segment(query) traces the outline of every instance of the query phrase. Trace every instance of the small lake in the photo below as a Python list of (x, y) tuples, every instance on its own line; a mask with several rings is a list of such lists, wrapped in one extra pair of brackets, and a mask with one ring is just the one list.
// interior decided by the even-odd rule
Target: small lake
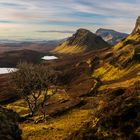
[(59, 58), (55, 56), (54, 56), (45, 56), (40, 59), (45, 60), (55, 60)]
[[(16, 72), (18, 70), (15, 68), (0, 68), (0, 75), (3, 74), (7, 74), (12, 72)], [(45, 56), (40, 59), (45, 60), (55, 60), (59, 58), (55, 56), (54, 56)]]
[(0, 74), (6, 74), (17, 71), (17, 69), (15, 68), (0, 68)]

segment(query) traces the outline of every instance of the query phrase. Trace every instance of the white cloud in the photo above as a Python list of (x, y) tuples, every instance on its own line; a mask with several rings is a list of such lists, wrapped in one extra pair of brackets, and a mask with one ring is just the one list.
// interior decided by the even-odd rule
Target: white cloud
[[(129, 0), (116, 0), (118, 1), (112, 0), (75, 0), (23, 0), (0, 0), (0, 21), (11, 21), (14, 23), (6, 23), (0, 22), (0, 27), (4, 27), (4, 29), (0, 29), (3, 33), (6, 28), (10, 30), (9, 28), (14, 26), (15, 29), (20, 29), (25, 36), (25, 31), (31, 34), (38, 29), (39, 30), (58, 30), (62, 31), (65, 30), (69, 30), (73, 31), (80, 27), (86, 28), (95, 31), (96, 29), (101, 27), (106, 28), (110, 28), (115, 29), (119, 31), (125, 32), (129, 32), (133, 29), (136, 17), (140, 14), (140, 0), (134, 0), (133, 2)], [(14, 34), (18, 33), (13, 31), (13, 35)], [(61, 37), (65, 37), (65, 36), (61, 34)], [(53, 36), (56, 37), (56, 35)]]

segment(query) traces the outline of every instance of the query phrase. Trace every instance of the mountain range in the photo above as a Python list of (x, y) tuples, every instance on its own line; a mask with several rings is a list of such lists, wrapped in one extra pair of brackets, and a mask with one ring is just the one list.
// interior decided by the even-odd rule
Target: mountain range
[(82, 29), (78, 29), (75, 34), (74, 34), (65, 41), (61, 43), (58, 47), (55, 48), (53, 52), (55, 53), (64, 54), (72, 54), (86, 52), (92, 50), (99, 49), (107, 47), (110, 47), (110, 45), (114, 45), (116, 44), (123, 39), (124, 39), (129, 36), (128, 34), (115, 31), (116, 30), (106, 29), (101, 28), (97, 30), (95, 34), (89, 31), (90, 30)]

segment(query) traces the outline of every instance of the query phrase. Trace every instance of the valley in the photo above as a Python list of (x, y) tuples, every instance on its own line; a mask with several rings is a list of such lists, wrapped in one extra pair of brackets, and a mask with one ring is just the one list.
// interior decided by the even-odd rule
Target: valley
[[(35, 86), (31, 83), (40, 84), (44, 79), (46, 80), (41, 86), (49, 82), (45, 79), (50, 74), (45, 74), (48, 67), (52, 69), (57, 76), (56, 83), (48, 87), (47, 88), (47, 95), (50, 97), (46, 99), (44, 104), (46, 112), (45, 120), (42, 119), (44, 114), (42, 114), (43, 110), (41, 105), (37, 107), (39, 108), (35, 115), (30, 116), (30, 109), (25, 99), (32, 99), (32, 91), (23, 98), (20, 97), (18, 92), (22, 89), (16, 89), (15, 85), (9, 84), (12, 79), (11, 74), (0, 75), (0, 103), (7, 109), (11, 109), (19, 115), (18, 121), (19, 125), (19, 129), (23, 130), (21, 136), (23, 140), (88, 140), (96, 140), (101, 139), (106, 140), (110, 139), (119, 140), (136, 140), (140, 138), (140, 62), (140, 42), (139, 17), (134, 30), (128, 37), (124, 38), (118, 43), (116, 45), (112, 46), (106, 42), (100, 37), (93, 33), (85, 29), (80, 29), (68, 39), (60, 44), (49, 50), (43, 48), (38, 50), (35, 48), (29, 49), (6, 51), (0, 53), (0, 67), (16, 67), (19, 62), (29, 62), (23, 65), (19, 71), (25, 70), (24, 74), (19, 73), (19, 77), (16, 75), (19, 79), (26, 81), (22, 81), (22, 85), (25, 84), (25, 88), (22, 92), (28, 91), (28, 88), (33, 88), (33, 97), (37, 98), (34, 94), (42, 89), (39, 95), (38, 102), (41, 102), (42, 97), (45, 93), (45, 89), (39, 86)], [(25, 83), (29, 81), (30, 87)], [(34, 63), (29, 66), (28, 63)], [(35, 80), (37, 76), (39, 79)], [(50, 61), (46, 61), (47, 58)], [(44, 73), (44, 77), (41, 77)], [(30, 75), (34, 75), (31, 78)]]

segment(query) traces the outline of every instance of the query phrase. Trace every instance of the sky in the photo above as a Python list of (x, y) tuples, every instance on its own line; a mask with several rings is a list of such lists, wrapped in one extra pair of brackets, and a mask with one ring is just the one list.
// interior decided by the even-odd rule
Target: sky
[(0, 40), (4, 39), (15, 40), (53, 40), (65, 38), (70, 36), (79, 28), (85, 28), (90, 30), (94, 33), (98, 28), (102, 28), (113, 29), (122, 32), (130, 33), (134, 27), (136, 19), (140, 14), (140, 0), (0, 0)]

